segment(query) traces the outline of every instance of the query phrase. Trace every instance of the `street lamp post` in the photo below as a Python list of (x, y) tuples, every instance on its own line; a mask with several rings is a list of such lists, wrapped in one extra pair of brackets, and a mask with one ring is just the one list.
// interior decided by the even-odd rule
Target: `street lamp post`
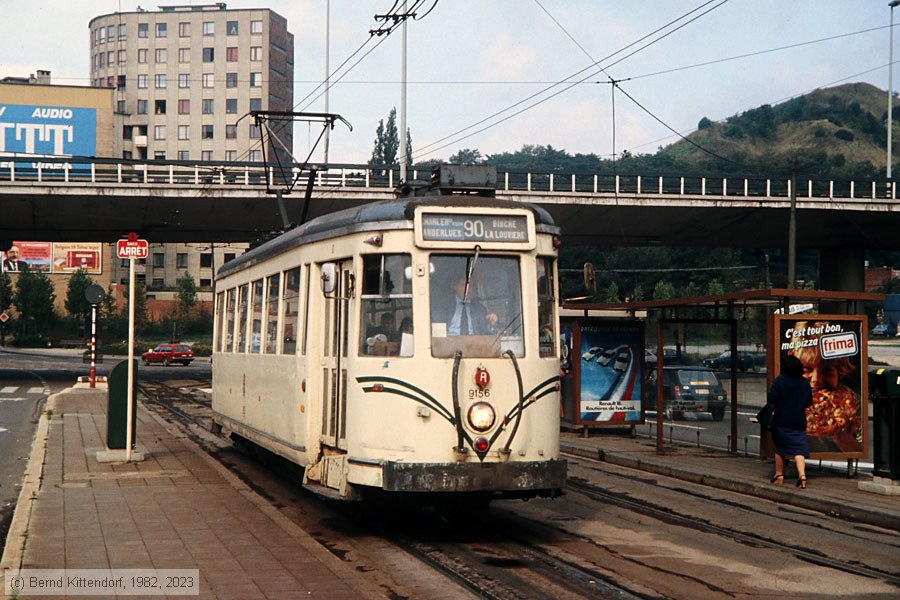
[(887, 157), (886, 174), (889, 186), (892, 188), (892, 133), (893, 128), (892, 113), (893, 100), (892, 96), (893, 92), (892, 86), (893, 58), (893, 9), (900, 4), (900, 0), (892, 0), (889, 4), (890, 9), (889, 48), (889, 60), (888, 101), (887, 124)]

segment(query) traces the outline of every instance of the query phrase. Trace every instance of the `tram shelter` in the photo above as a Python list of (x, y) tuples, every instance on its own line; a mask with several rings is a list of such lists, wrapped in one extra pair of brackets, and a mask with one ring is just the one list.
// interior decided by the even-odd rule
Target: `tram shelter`
[[(633, 301), (610, 303), (563, 303), (561, 313), (562, 318), (575, 322), (577, 331), (580, 319), (590, 319), (594, 322), (618, 319), (644, 323), (652, 319), (656, 321), (655, 351), (656, 363), (654, 368), (645, 368), (643, 352), (636, 359), (641, 365), (639, 372), (643, 378), (643, 383), (652, 383), (645, 373), (655, 373), (656, 399), (656, 453), (663, 453), (663, 421), (664, 407), (662, 370), (665, 365), (664, 332), (670, 327), (682, 327), (689, 324), (719, 325), (728, 328), (728, 345), (731, 359), (730, 370), (729, 410), (731, 418), (730, 452), (737, 452), (738, 434), (738, 361), (739, 353), (738, 324), (750, 308), (764, 308), (767, 315), (765, 349), (765, 364), (767, 372), (767, 389), (776, 375), (777, 349), (781, 346), (775, 337), (774, 316), (804, 312), (803, 317), (813, 320), (822, 315), (864, 315), (864, 304), (870, 302), (882, 302), (885, 296), (879, 293), (840, 291), (783, 289), (747, 290), (723, 294), (674, 298), (665, 300)], [(579, 420), (566, 419), (566, 415), (579, 414), (576, 409), (563, 405), (564, 422), (583, 428), (586, 434), (589, 424)], [(868, 326), (863, 316), (858, 326), (860, 345), (865, 349)], [(564, 394), (564, 402), (581, 402), (580, 389), (576, 389), (576, 393), (568, 397)], [(580, 349), (575, 347), (571, 361), (580, 366)], [(867, 405), (864, 380), (862, 386), (862, 405)], [(646, 327), (641, 341), (652, 339)], [(605, 424), (620, 425), (630, 424), (620, 421)], [(761, 456), (766, 453), (761, 439)], [(642, 407), (640, 422), (644, 422)], [(642, 392), (647, 388), (641, 385)]]

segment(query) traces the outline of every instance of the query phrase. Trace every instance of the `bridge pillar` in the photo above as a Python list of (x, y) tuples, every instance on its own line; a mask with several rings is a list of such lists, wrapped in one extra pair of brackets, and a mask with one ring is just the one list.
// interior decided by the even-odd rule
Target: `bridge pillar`
[[(865, 291), (865, 248), (855, 247), (839, 247), (820, 251), (820, 273), (821, 289), (831, 291), (847, 291), (860, 292)], [(822, 302), (822, 311), (838, 314), (844, 314), (848, 312), (847, 302)], [(857, 310), (863, 310), (860, 305)]]

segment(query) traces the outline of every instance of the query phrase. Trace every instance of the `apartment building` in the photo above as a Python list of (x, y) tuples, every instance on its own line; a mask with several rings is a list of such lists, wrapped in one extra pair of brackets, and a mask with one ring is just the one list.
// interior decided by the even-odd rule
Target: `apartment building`
[[(268, 9), (228, 9), (225, 3), (159, 6), (157, 11), (118, 12), (95, 17), (89, 24), (92, 86), (113, 89), (115, 110), (114, 156), (125, 158), (190, 161), (211, 161), (217, 164), (263, 160), (260, 132), (248, 114), (252, 110), (293, 111), (294, 41), (283, 17)], [(137, 277), (147, 283), (149, 293), (173, 288), (185, 271), (191, 273), (203, 292), (209, 292), (215, 269), (247, 248), (245, 244), (151, 244), (149, 259), (137, 269)], [(284, 154), (283, 147), (292, 148), (292, 127), (286, 127), (278, 133), (281, 144), (271, 143), (265, 155)], [(116, 281), (127, 280), (127, 262), (114, 265)]]

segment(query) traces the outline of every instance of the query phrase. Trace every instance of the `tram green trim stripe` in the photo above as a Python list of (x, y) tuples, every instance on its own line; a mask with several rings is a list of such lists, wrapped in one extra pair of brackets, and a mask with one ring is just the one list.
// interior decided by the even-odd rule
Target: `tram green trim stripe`
[[(388, 392), (412, 399), (419, 403), (436, 411), (443, 417), (448, 420), (451, 424), (455, 424), (455, 420), (449, 410), (433, 397), (425, 391), (405, 381), (390, 377), (369, 376), (357, 377), (357, 382), (361, 384), (368, 383), (389, 383), (397, 385), (412, 391), (412, 393), (392, 388), (385, 388), (382, 392)], [(375, 390), (371, 387), (363, 387), (364, 391), (368, 393)]]

